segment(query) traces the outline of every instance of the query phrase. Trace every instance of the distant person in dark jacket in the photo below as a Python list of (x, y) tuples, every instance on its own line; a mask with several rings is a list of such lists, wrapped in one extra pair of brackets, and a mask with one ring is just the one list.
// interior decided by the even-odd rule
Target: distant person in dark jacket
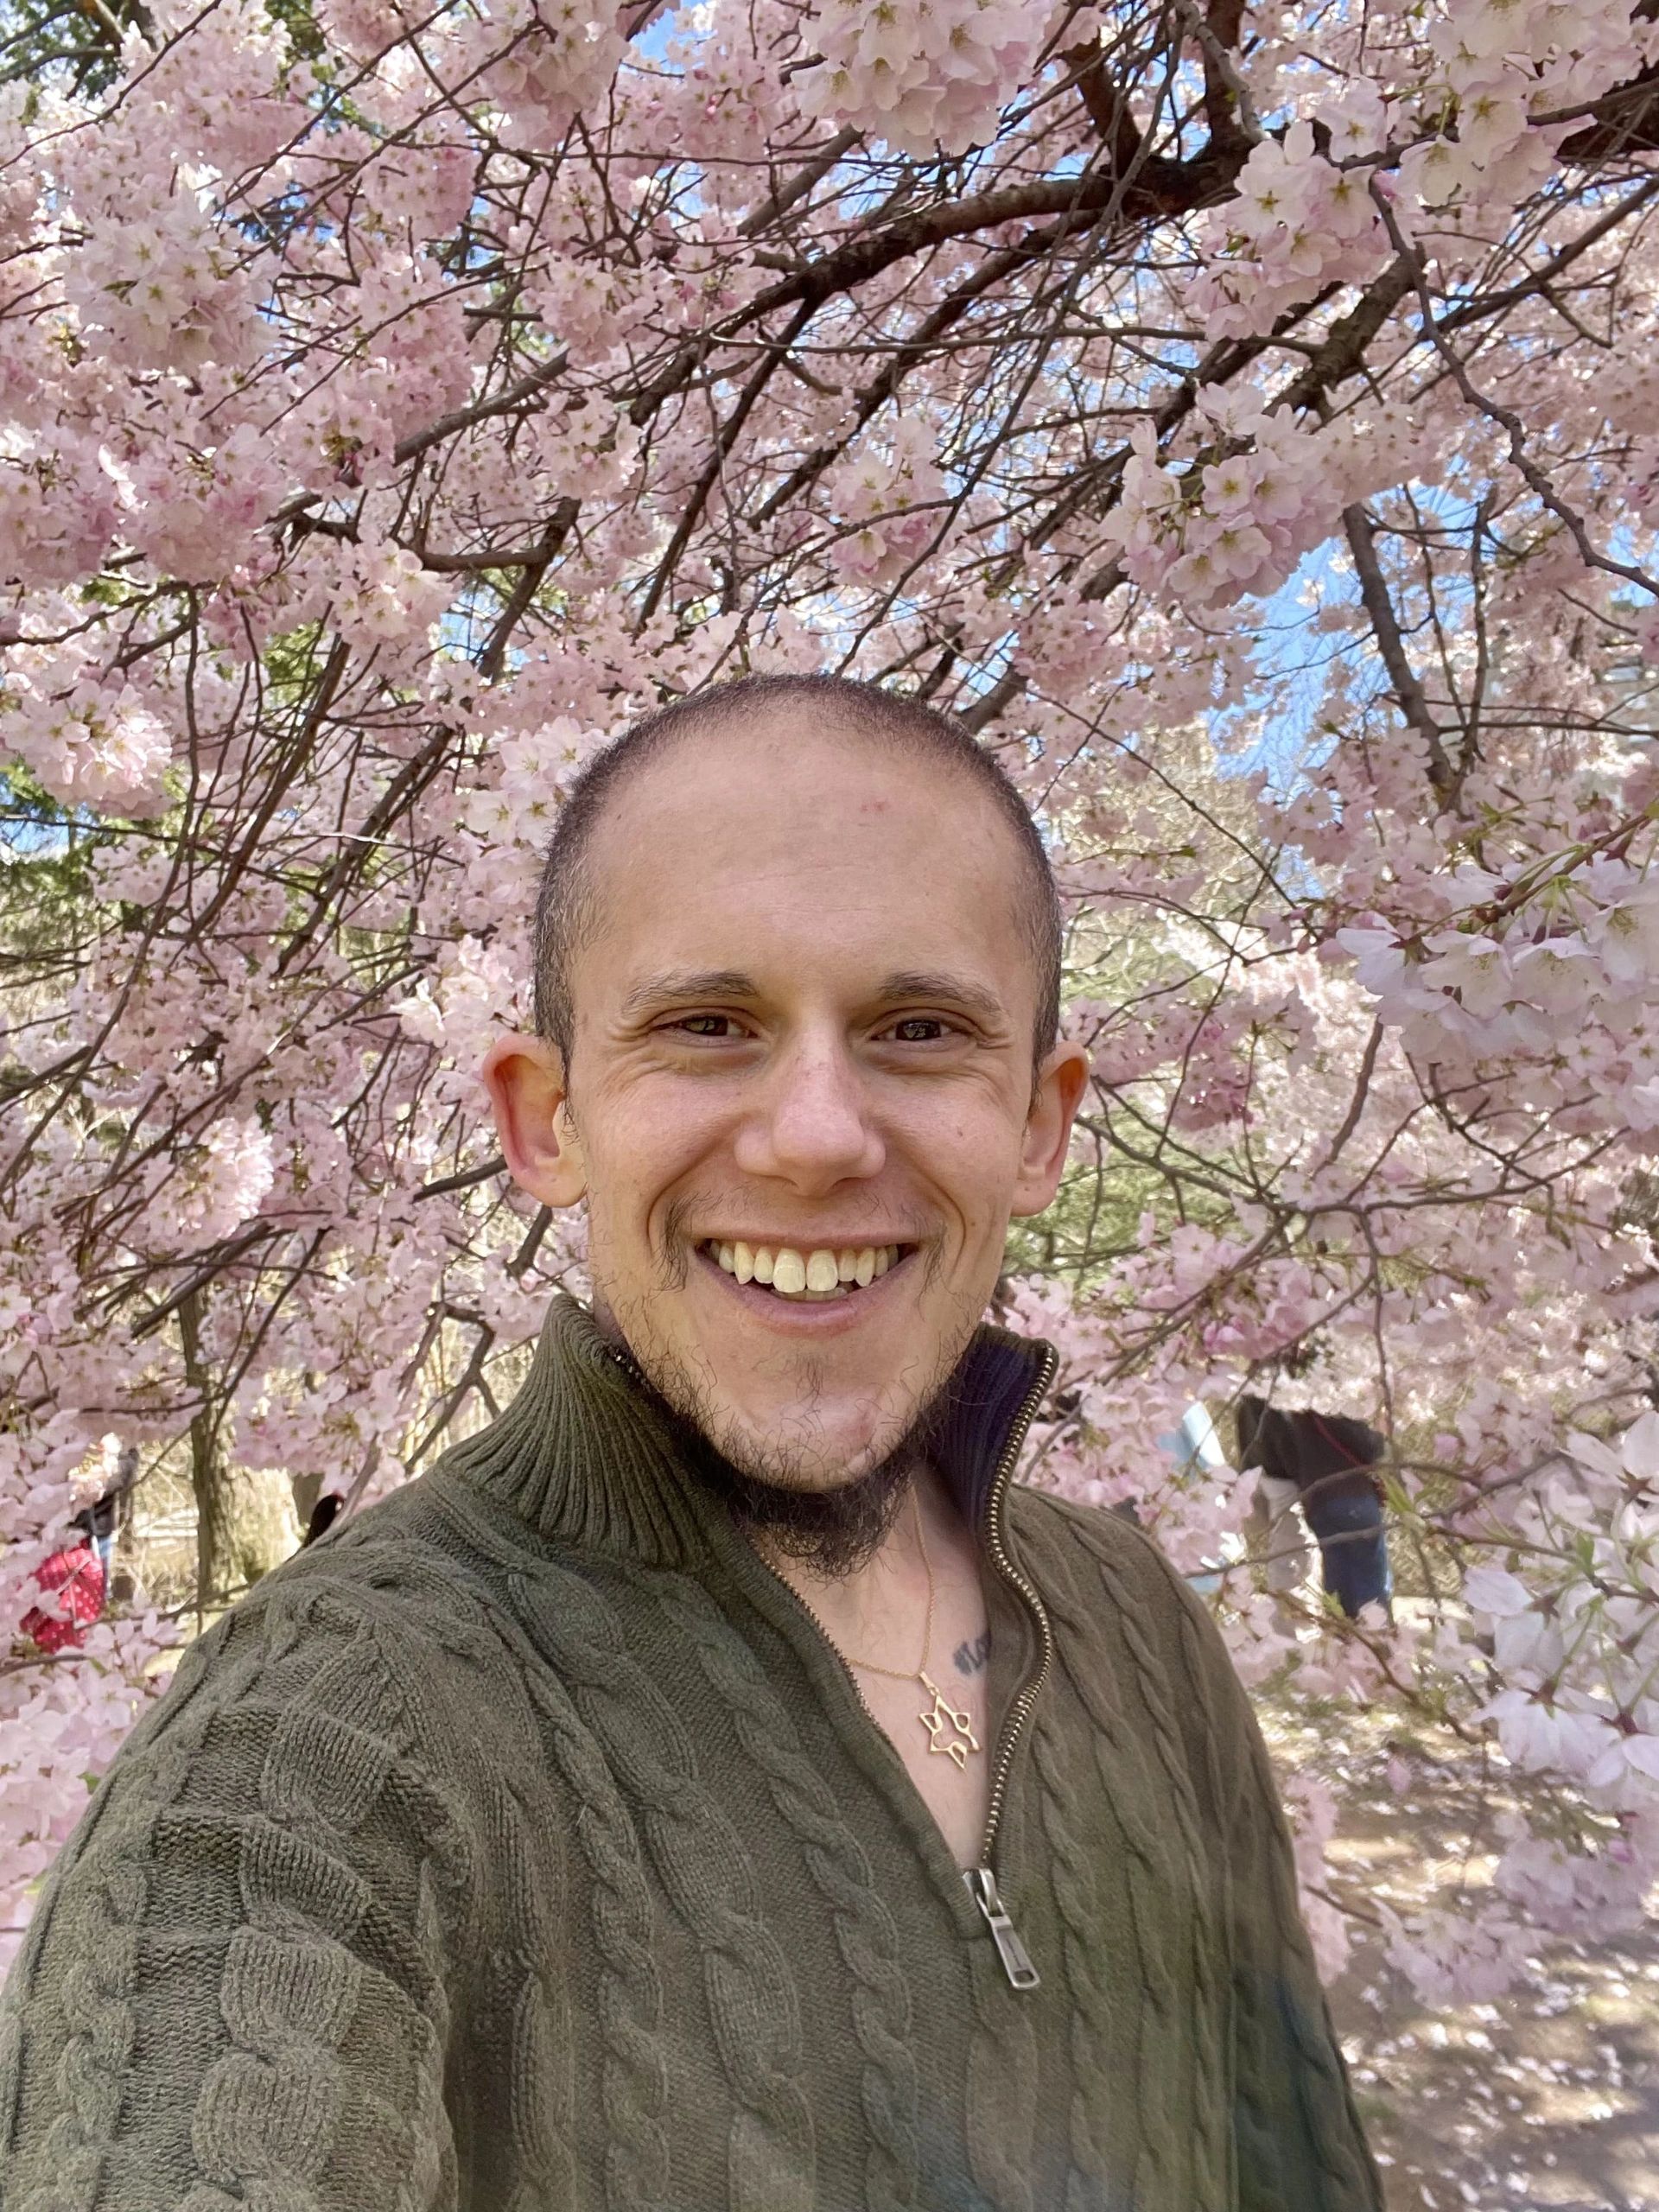
[(1269, 1587), (1288, 1587), (1275, 1573), (1289, 1552), (1283, 1535), (1294, 1535), (1293, 1504), (1299, 1503), (1309, 1529), (1319, 1545), (1324, 1586), (1351, 1618), (1368, 1602), (1389, 1605), (1393, 1586), (1382, 1517), (1382, 1492), (1376, 1466), (1386, 1457), (1386, 1441), (1376, 1430), (1355, 1419), (1310, 1410), (1287, 1411), (1270, 1406), (1258, 1395), (1244, 1394), (1237, 1404), (1238, 1465), (1261, 1469), (1269, 1520)]
[[(140, 1457), (137, 1445), (129, 1444), (120, 1448), (113, 1461), (113, 1479), (96, 1502), (74, 1516), (72, 1525), (84, 1535), (98, 1556), (101, 1569), (101, 1591), (106, 1601), (111, 1590), (118, 1523), (121, 1501), (137, 1478)], [(114, 1438), (106, 1440), (106, 1447), (114, 1443)]]
[(344, 1499), (338, 1491), (327, 1491), (319, 1496), (302, 1538), (302, 1548), (308, 1547), (327, 1532), (337, 1518), (344, 1503)]

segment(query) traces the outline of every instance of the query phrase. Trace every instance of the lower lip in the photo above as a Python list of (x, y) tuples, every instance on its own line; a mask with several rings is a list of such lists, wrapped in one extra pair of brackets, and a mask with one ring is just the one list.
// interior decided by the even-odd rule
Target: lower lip
[(862, 1318), (878, 1313), (886, 1303), (883, 1294), (906, 1271), (917, 1255), (913, 1249), (905, 1252), (883, 1276), (844, 1298), (788, 1299), (758, 1283), (741, 1284), (704, 1249), (697, 1249), (696, 1261), (748, 1313), (772, 1327), (791, 1334), (817, 1335), (842, 1333), (858, 1326)]

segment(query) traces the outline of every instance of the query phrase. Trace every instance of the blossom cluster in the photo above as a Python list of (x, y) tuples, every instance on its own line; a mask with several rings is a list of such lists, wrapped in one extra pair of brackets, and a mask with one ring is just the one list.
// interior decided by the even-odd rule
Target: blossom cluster
[(1475, 1086), (1497, 1065), (1509, 1071), (1508, 1096), (1552, 1113), (1557, 1128), (1602, 1124), (1615, 1110), (1629, 1140), (1649, 1150), (1659, 1126), (1659, 883), (1651, 874), (1645, 823), (1629, 825), (1642, 840), (1642, 861), (1604, 851), (1546, 855), (1503, 875), (1466, 861), (1450, 872), (1443, 886), (1450, 909), (1433, 925), (1412, 931), (1375, 917), (1338, 931), (1334, 942), (1355, 960), (1357, 974), (1407, 1047), (1450, 1085)]
[(1429, 29), (1426, 65), (1417, 93), (1422, 113), (1442, 126), (1409, 148), (1401, 160), (1400, 182), (1407, 199), (1431, 207), (1461, 202), (1471, 213), (1517, 204), (1545, 182), (1572, 121), (1556, 120), (1638, 73), (1659, 51), (1653, 25), (1618, 0), (1590, 0), (1587, 5), (1563, 5), (1560, 0), (1478, 0), (1478, 4), (1449, 8)]
[[(300, 19), (253, 0), (155, 0), (118, 36), (97, 9), (61, 17), (86, 49), (0, 92), (0, 750), (8, 779), (0, 1373), (13, 1413), (0, 1440), (0, 1895), (19, 1903), (149, 1688), (168, 1630), (142, 1595), (50, 1665), (25, 1635), (38, 1570), (98, 1486), (106, 1435), (176, 1474), (203, 1412), (226, 1468), (320, 1476), (371, 1499), (501, 1402), (554, 1286), (583, 1283), (583, 1229), (511, 1190), (483, 1122), (475, 1063), (504, 1024), (527, 1020), (534, 879), (550, 828), (582, 764), (637, 712), (747, 669), (860, 672), (964, 714), (1040, 818), (1066, 904), (1069, 1014), (1093, 1077), (1065, 1192), (1048, 1223), (1015, 1225), (998, 1310), (1057, 1345), (1058, 1392), (1034, 1432), (1033, 1478), (1100, 1510), (1128, 1507), (1213, 1605), (1243, 1675), (1287, 1695), (1441, 1709), (1549, 1806), (1510, 1834), (1486, 1904), (1447, 1923), (1397, 1918), (1392, 1954), (1426, 1993), (1500, 1986), (1540, 1930), (1606, 1929), (1639, 1909), (1656, 1868), (1652, 1375), (1659, 1345), (1653, 667), (1659, 651), (1659, 220), (1650, 193), (1656, 26), (1629, 0), (1437, 0), (1427, 9), (1253, 10), (1121, 15), (1027, 0), (704, 0), (677, 6), (327, 0)], [(1402, 1592), (1391, 1625), (1262, 1587), (1248, 1471), (1171, 1448), (1194, 1404), (1228, 1425), (1241, 1389), (1365, 1419), (1384, 1433)], [(1324, 1957), (1341, 1952), (1329, 1803), (1305, 1802), (1297, 1848)]]
[(166, 805), (165, 774), (173, 757), (173, 740), (166, 723), (138, 685), (118, 678), (102, 682), (73, 655), (43, 658), (24, 674), (22, 671), (0, 702), (8, 710), (0, 720), (0, 740), (53, 797), (69, 805), (137, 817), (158, 812)]
[(1109, 528), (1129, 576), (1145, 589), (1167, 592), (1195, 616), (1274, 589), (1289, 576), (1301, 556), (1330, 532), (1336, 512), (1344, 502), (1343, 483), (1332, 476), (1331, 442), (1285, 414), (1208, 397), (1201, 404), (1221, 449), (1215, 458), (1172, 468), (1160, 453), (1150, 424), (1135, 425), (1120, 501)]
[(1613, 1446), (1587, 1434), (1573, 1440), (1571, 1457), (1518, 1504), (1511, 1531), (1516, 1552), (1560, 1562), (1565, 1535), (1586, 1554), (1592, 1572), (1581, 1578), (1560, 1564), (1524, 1581), (1509, 1567), (1491, 1564), (1472, 1568), (1464, 1586), (1466, 1602), (1492, 1633), (1494, 1669), (1504, 1684), (1487, 1704), (1506, 1754), (1522, 1770), (1566, 1772), (1581, 1785), (1590, 1802), (1615, 1814), (1659, 1815), (1659, 1413), (1649, 1411)]
[[(1253, 149), (1240, 174), (1237, 198), (1209, 217), (1205, 240), (1205, 265), (1192, 285), (1192, 307), (1215, 336), (1250, 337), (1267, 334), (1287, 310), (1304, 305), (1332, 281), (1363, 284), (1380, 272), (1391, 256), (1389, 241), (1363, 166), (1344, 166), (1318, 151), (1311, 121), (1294, 122), (1282, 139), (1265, 138)], [(1340, 144), (1351, 135), (1376, 146), (1386, 143), (1386, 119), (1379, 97), (1368, 86), (1320, 117)]]
[(854, 527), (841, 537), (832, 556), (841, 574), (852, 582), (870, 586), (894, 582), (925, 555), (938, 528), (947, 485), (938, 464), (930, 429), (922, 417), (903, 416), (893, 425), (885, 452), (866, 441), (833, 471), (827, 487), (840, 518)]
[(819, 58), (800, 78), (797, 91), (806, 112), (868, 130), (898, 150), (925, 157), (938, 148), (957, 155), (994, 136), (1000, 111), (1011, 90), (1026, 83), (1057, 13), (1048, 0), (826, 0), (810, 22)]

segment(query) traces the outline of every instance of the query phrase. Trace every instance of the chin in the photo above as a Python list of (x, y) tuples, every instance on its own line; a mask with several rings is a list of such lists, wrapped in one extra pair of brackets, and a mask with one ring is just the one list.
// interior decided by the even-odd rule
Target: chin
[(871, 1421), (868, 1403), (845, 1421), (824, 1421), (822, 1409), (809, 1400), (779, 1402), (764, 1408), (733, 1404), (711, 1408), (715, 1425), (710, 1441), (741, 1471), (783, 1488), (827, 1491), (858, 1481), (888, 1458), (907, 1433), (908, 1419)]

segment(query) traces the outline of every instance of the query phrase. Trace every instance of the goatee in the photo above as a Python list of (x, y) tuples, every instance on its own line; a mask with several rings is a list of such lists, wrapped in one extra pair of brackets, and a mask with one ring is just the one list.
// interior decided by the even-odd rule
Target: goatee
[(805, 1489), (775, 1484), (745, 1471), (719, 1452), (701, 1432), (681, 1421), (685, 1432), (685, 1464), (702, 1488), (722, 1504), (747, 1537), (799, 1564), (811, 1577), (838, 1581), (857, 1572), (876, 1554), (893, 1525), (924, 1455), (914, 1429), (894, 1452), (861, 1476), (831, 1489)]
[(595, 1320), (676, 1433), (687, 1478), (721, 1505), (756, 1548), (787, 1557), (819, 1580), (842, 1580), (869, 1563), (893, 1528), (913, 1479), (927, 1463), (929, 1444), (974, 1326), (966, 1318), (957, 1344), (940, 1347), (938, 1370), (919, 1395), (907, 1426), (882, 1459), (855, 1475), (843, 1477), (815, 1435), (812, 1409), (823, 1388), (822, 1377), (808, 1367), (799, 1376), (799, 1408), (785, 1435), (760, 1444), (718, 1416), (715, 1392), (654, 1338), (647, 1308), (620, 1313), (596, 1282), (592, 1300)]
[(924, 1402), (898, 1443), (882, 1459), (856, 1476), (838, 1483), (823, 1478), (829, 1471), (816, 1464), (809, 1475), (804, 1454), (796, 1454), (800, 1476), (794, 1481), (776, 1481), (767, 1473), (740, 1465), (716, 1440), (715, 1423), (698, 1391), (683, 1372), (670, 1365), (659, 1377), (648, 1371), (609, 1313), (600, 1308), (601, 1325), (676, 1437), (687, 1477), (726, 1510), (735, 1524), (762, 1548), (774, 1549), (822, 1580), (841, 1580), (870, 1562), (891, 1529), (916, 1472), (925, 1464), (927, 1436), (950, 1377)]

